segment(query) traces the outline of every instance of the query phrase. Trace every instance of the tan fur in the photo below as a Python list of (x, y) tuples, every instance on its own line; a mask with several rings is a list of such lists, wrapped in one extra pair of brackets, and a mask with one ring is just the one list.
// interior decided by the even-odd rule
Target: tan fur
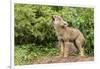
[(52, 18), (53, 20), (53, 24), (58, 38), (60, 46), (60, 56), (68, 57), (69, 52), (69, 48), (68, 47), (70, 43), (70, 42), (74, 42), (77, 47), (78, 48), (80, 52), (80, 56), (84, 56), (84, 48), (82, 47), (85, 41), (85, 39), (83, 35), (78, 29), (70, 27), (68, 27), (68, 23), (63, 20), (60, 16), (55, 15), (54, 14)]

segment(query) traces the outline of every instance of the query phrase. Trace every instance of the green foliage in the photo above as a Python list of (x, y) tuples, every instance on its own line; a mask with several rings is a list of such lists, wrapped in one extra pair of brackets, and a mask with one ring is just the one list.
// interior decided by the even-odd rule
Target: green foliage
[[(54, 54), (54, 51), (53, 51), (55, 48), (57, 40), (57, 35), (56, 37), (55, 31), (52, 24), (52, 15), (58, 15), (62, 16), (64, 20), (68, 22), (70, 26), (77, 28), (84, 34), (86, 40), (85, 47), (85, 51), (87, 55), (94, 55), (94, 17), (94, 9), (92, 8), (73, 7), (59, 6), (61, 7), (55, 6), (37, 5), (27, 4), (15, 4), (15, 10), (14, 8), (15, 14), (15, 26), (14, 24), (15, 32), (15, 60), (16, 64), (20, 63), (21, 62), (25, 63), (26, 62), (22, 60), (26, 60), (28, 57), (26, 56), (28, 51), (28, 50), (25, 49), (32, 49), (32, 51), (30, 55), (30, 57), (35, 57), (40, 54), (42, 53), (46, 54), (51, 53), (49, 54)], [(33, 46), (27, 46), (27, 44), (36, 44)], [(41, 50), (41, 48), (38, 47), (42, 47), (43, 50)], [(25, 59), (20, 59), (20, 58), (24, 58)], [(19, 61), (16, 61), (17, 60)]]
[(35, 60), (39, 60), (38, 61), (43, 57), (45, 56), (48, 57), (52, 56), (50, 57), (58, 55), (59, 51), (58, 53), (59, 50), (57, 48), (53, 48), (40, 46), (37, 47), (35, 44), (26, 44), (24, 45), (17, 45), (15, 48), (15, 57), (14, 55), (15, 59), (15, 64), (18, 65), (28, 64), (32, 64)]

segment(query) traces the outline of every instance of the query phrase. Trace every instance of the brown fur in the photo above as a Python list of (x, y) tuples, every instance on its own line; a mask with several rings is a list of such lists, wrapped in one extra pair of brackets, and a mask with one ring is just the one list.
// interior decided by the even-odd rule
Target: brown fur
[(85, 39), (83, 35), (78, 29), (70, 27), (68, 27), (68, 23), (63, 20), (60, 16), (55, 15), (54, 14), (52, 18), (53, 20), (53, 24), (58, 38), (60, 46), (60, 56), (62, 56), (67, 57), (69, 53), (69, 47), (68, 47), (70, 43), (71, 42), (75, 43), (76, 47), (78, 48), (80, 52), (80, 56), (84, 56), (84, 48), (82, 47), (85, 41)]

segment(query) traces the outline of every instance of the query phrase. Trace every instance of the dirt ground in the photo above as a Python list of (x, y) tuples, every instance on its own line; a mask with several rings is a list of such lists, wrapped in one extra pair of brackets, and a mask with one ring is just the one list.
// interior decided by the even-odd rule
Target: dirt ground
[(86, 57), (74, 56), (70, 56), (65, 58), (63, 57), (54, 56), (56, 57), (52, 57), (48, 58), (49, 57), (45, 58), (47, 57), (43, 58), (39, 59), (41, 60), (33, 61), (32, 65), (33, 64), (42, 64), (55, 63), (61, 63), (74, 62), (78, 62), (89, 61), (93, 61), (94, 59), (94, 57)]

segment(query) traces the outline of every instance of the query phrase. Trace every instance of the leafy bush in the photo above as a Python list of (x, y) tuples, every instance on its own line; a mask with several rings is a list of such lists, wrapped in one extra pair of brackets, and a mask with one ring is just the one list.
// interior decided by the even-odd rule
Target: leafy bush
[(39, 60), (43, 57), (45, 56), (48, 57), (52, 56), (50, 57), (58, 55), (59, 51), (58, 53), (59, 50), (56, 48), (43, 47), (42, 45), (42, 47), (40, 46), (37, 47), (35, 44), (26, 44), (24, 45), (17, 45), (15, 48), (15, 57), (14, 55), (15, 59), (15, 64), (18, 65), (28, 64), (32, 64), (35, 60)]

